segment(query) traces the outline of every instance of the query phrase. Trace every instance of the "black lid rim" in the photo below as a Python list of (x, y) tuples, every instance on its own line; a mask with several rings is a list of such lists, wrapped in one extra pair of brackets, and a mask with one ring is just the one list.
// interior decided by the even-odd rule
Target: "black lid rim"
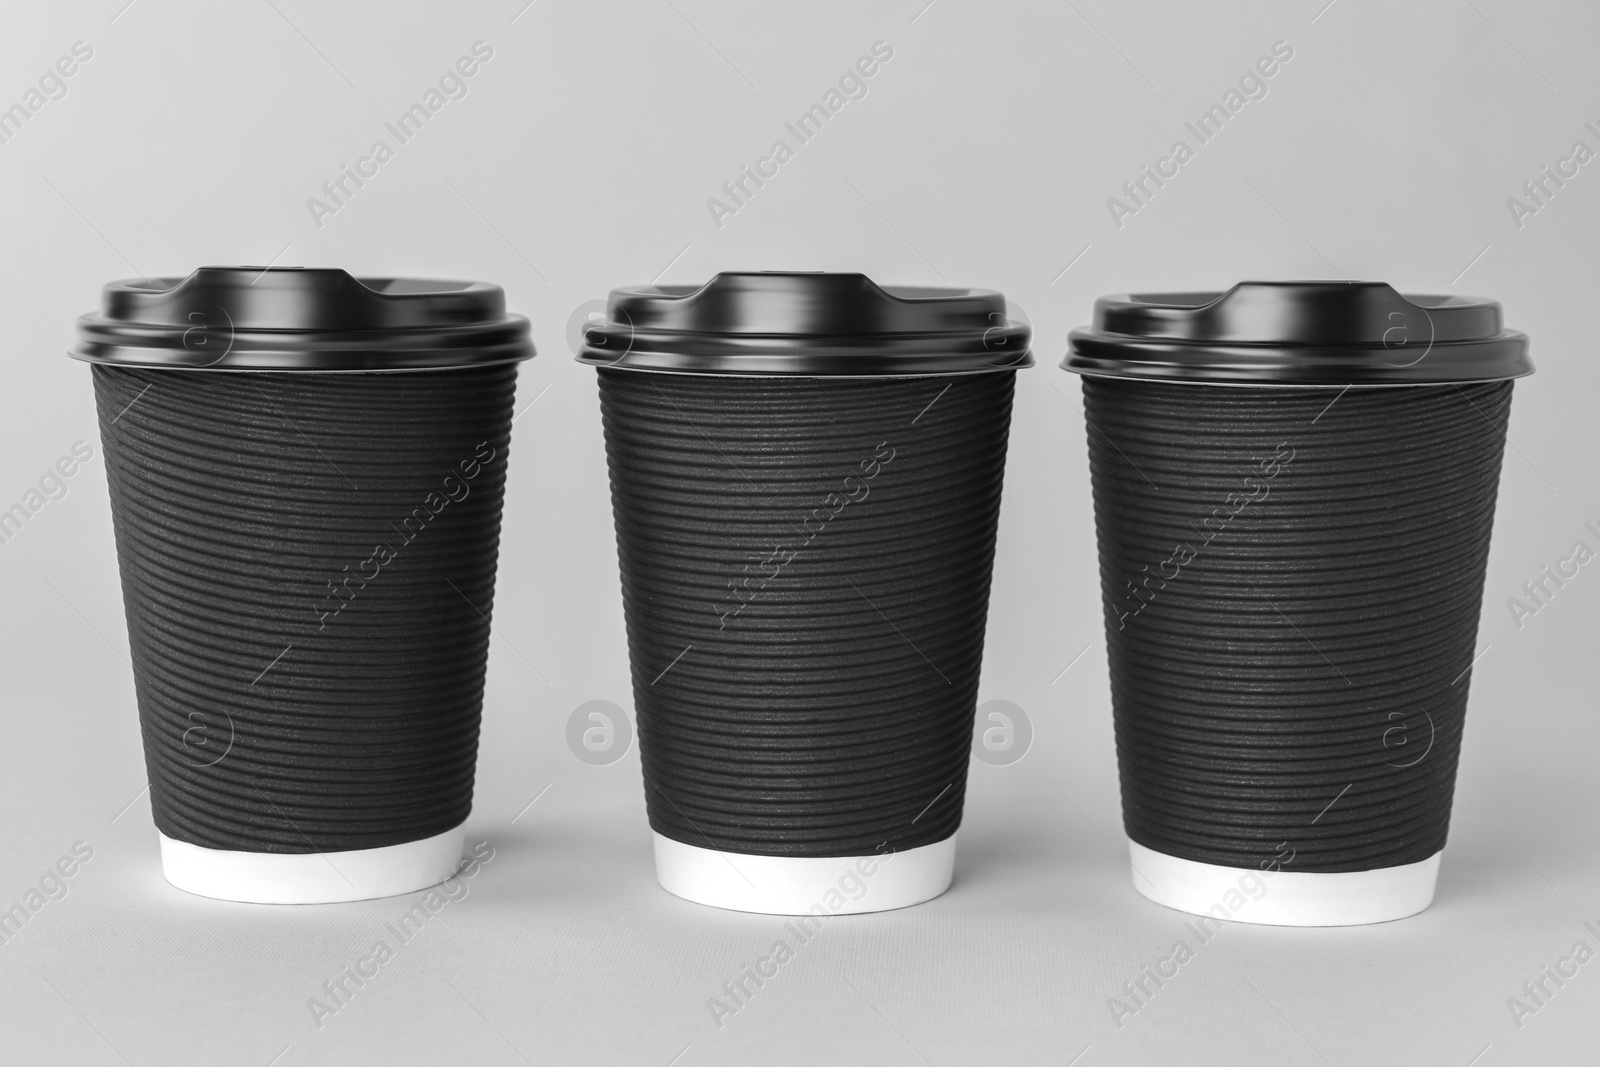
[(813, 370), (801, 371), (788, 371), (765, 369), (686, 369), (676, 366), (652, 366), (634, 362), (623, 365), (582, 359), (578, 360), (599, 370), (611, 370), (634, 373), (721, 378), (820, 380), (891, 380), (898, 379), (963, 377), (1019, 370), (1034, 365), (1030, 357), (1026, 362), (978, 369), (949, 369), (899, 370), (889, 373), (856, 370), (831, 372)]
[(596, 367), (673, 373), (754, 377), (921, 377), (1014, 370), (1032, 365), (1030, 326), (1006, 318), (1004, 296), (995, 290), (949, 287), (887, 287), (857, 272), (721, 272), (703, 285), (633, 286), (611, 290), (606, 319), (586, 326), (577, 361)]
[(1503, 328), (1499, 303), (1479, 298), (1424, 294), (1403, 295), (1382, 282), (1241, 282), (1227, 291), (1112, 295), (1096, 300), (1094, 325), (1070, 331), (1065, 370), (1099, 377), (1209, 384), (1309, 386), (1361, 386), (1455, 384), (1509, 380), (1534, 373), (1527, 334)]
[(1287, 390), (1315, 390), (1334, 391), (1353, 389), (1447, 388), (1457, 386), (1513, 381), (1532, 374), (1532, 370), (1510, 377), (1473, 378), (1469, 377), (1446, 380), (1435, 379), (1404, 381), (1297, 380), (1293, 381), (1252, 380), (1182, 376), (1131, 375), (1126, 373), (1109, 373), (1072, 367), (1063, 362), (1061, 367), (1081, 377), (1107, 381), (1124, 381), (1194, 387)]
[(632, 348), (619, 357), (614, 351), (586, 344), (577, 361), (592, 366), (611, 369), (690, 374), (756, 377), (919, 377), (1012, 371), (1035, 364), (1030, 351), (988, 354), (982, 358), (963, 350), (939, 352), (928, 346), (909, 346), (909, 351), (888, 353), (845, 346), (829, 351), (805, 350), (799, 346), (763, 350), (758, 346), (735, 352), (679, 351)]
[(1456, 384), (1517, 379), (1535, 373), (1525, 334), (1511, 330), (1489, 341), (1438, 343), (1417, 357), (1401, 350), (1347, 346), (1200, 346), (1106, 338), (1085, 329), (1069, 333), (1072, 352), (1059, 366), (1074, 373), (1104, 377), (1206, 384), (1339, 386)]
[(174, 370), (245, 370), (299, 372), (391, 372), (458, 369), (531, 359), (537, 354), (529, 337), (530, 325), (525, 316), (509, 315), (501, 322), (452, 331), (409, 330), (403, 338), (391, 333), (349, 331), (341, 338), (328, 333), (305, 333), (296, 338), (303, 347), (285, 346), (287, 331), (235, 331), (221, 357), (173, 343), (171, 335), (157, 330), (142, 336), (137, 328), (108, 323), (98, 315), (84, 315), (78, 320), (79, 344), (67, 354), (80, 361), (99, 364)]
[(536, 355), (527, 318), (505, 312), (503, 289), (487, 282), (391, 277), (356, 277), (339, 268), (203, 267), (182, 278), (124, 279), (103, 286), (101, 309), (77, 320), (78, 344), (67, 355), (94, 364), (173, 370), (377, 373), (459, 369), (523, 361)]
[(79, 350), (69, 350), (67, 354), (79, 362), (132, 369), (218, 373), (375, 374), (446, 372), (524, 362), (533, 357), (531, 344), (525, 354), (508, 355), (496, 358), (479, 350), (460, 354), (453, 360), (440, 352), (419, 356), (414, 353), (403, 354), (367, 351), (358, 356), (338, 356), (317, 352), (252, 353), (241, 357), (232, 356), (213, 364), (184, 363), (177, 358), (165, 359), (150, 350), (108, 348), (104, 346), (79, 345)]

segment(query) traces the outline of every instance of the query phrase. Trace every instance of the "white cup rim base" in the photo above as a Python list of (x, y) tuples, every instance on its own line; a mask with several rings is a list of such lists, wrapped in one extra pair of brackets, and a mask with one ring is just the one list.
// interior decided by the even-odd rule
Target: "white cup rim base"
[[(1159, 904), (1191, 914), (1261, 925), (1309, 927), (1364, 925), (1405, 918), (1425, 910), (1433, 901), (1442, 852), (1407, 865), (1352, 872), (1263, 871), (1208, 864), (1158, 852), (1129, 840), (1133, 885), (1140, 894)], [(1255, 882), (1241, 887), (1241, 879), (1254, 875)]]
[(783, 857), (730, 853), (686, 844), (653, 832), (657, 880), (666, 891), (686, 900), (728, 910), (776, 915), (857, 914), (894, 910), (924, 902), (942, 894), (952, 881), (956, 837), (896, 853), (829, 857)]
[(300, 854), (258, 853), (207, 848), (159, 834), (163, 873), (169, 883), (181, 890), (203, 897), (246, 903), (285, 904), (337, 903), (401, 895), (440, 884), (459, 869), (465, 843), (464, 825), (425, 839), (372, 849)]

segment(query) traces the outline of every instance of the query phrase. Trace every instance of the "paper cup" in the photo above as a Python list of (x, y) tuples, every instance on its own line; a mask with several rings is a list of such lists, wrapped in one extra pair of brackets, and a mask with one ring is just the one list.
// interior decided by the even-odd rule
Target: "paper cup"
[(723, 274), (703, 287), (647, 287), (613, 292), (607, 322), (589, 328), (583, 360), (598, 365), (647, 803), (661, 885), (685, 899), (737, 910), (788, 914), (886, 910), (928, 900), (949, 886), (971, 742), (1015, 368), (1028, 362), (1026, 328), (1007, 323), (999, 294), (967, 290), (884, 290), (857, 274)]
[(472, 793), (516, 369), (530, 354), (526, 321), (505, 314), (500, 289), (479, 284), (354, 278), (338, 270), (205, 268), (186, 278), (114, 283), (106, 288), (103, 313), (82, 319), (78, 355), (93, 367), (153, 811), (167, 880), (198, 895), (253, 902), (316, 903), (401, 894), (436, 883), (455, 872)]
[(1498, 304), (1464, 298), (1403, 296), (1379, 284), (1245, 283), (1228, 292), (1109, 297), (1098, 302), (1095, 327), (1075, 332), (1068, 367), (1082, 374), (1124, 814), (1137, 890), (1160, 904), (1219, 919), (1311, 926), (1379, 922), (1414, 914), (1430, 904), (1448, 828), (1513, 378), (1531, 372), (1524, 336), (1501, 329)]

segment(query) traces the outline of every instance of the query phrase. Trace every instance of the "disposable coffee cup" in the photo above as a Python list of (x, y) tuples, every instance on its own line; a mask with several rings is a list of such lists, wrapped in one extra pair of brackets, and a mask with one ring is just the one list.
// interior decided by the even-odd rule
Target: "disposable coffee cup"
[(722, 273), (703, 286), (645, 286), (613, 290), (604, 320), (587, 325), (580, 360), (596, 365), (612, 490), (646, 800), (660, 885), (687, 900), (740, 911), (820, 915), (895, 909), (936, 897), (950, 885), (972, 735), (1015, 371), (1030, 364), (1028, 327), (1008, 320), (1003, 296), (986, 290), (880, 287), (859, 273)]
[(167, 881), (199, 896), (262, 903), (319, 903), (396, 895), (439, 883), (457, 870), (472, 793), (517, 362), (533, 356), (526, 319), (506, 314), (502, 290), (486, 283), (355, 277), (337, 269), (207, 267), (188, 276), (107, 284), (100, 313), (81, 317), (75, 357), (92, 363), (153, 813)]
[(1093, 326), (1073, 332), (1066, 368), (1082, 375), (1125, 828), (1136, 890), (1160, 904), (1213, 919), (1302, 927), (1386, 922), (1422, 911), (1432, 902), (1449, 821), (1513, 380), (1532, 372), (1526, 335), (1503, 329), (1498, 303), (1454, 296), (1402, 295), (1383, 283), (1243, 283), (1228, 291), (1108, 296), (1097, 301)]

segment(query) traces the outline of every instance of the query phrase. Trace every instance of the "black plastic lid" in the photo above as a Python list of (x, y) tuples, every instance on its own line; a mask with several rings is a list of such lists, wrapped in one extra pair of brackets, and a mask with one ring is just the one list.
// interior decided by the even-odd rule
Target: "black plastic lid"
[(1070, 353), (1062, 367), (1083, 374), (1122, 378), (1237, 384), (1331, 385), (1409, 385), (1493, 381), (1532, 374), (1527, 335), (1503, 328), (1500, 305), (1495, 301), (1445, 295), (1402, 295), (1387, 284), (1376, 282), (1243, 282), (1224, 293), (1206, 292), (1114, 295), (1097, 299), (1093, 326), (1070, 332)]
[(355, 277), (338, 268), (202, 267), (187, 277), (115, 281), (104, 287), (101, 312), (78, 319), (79, 344), (70, 355), (94, 363), (181, 369), (313, 371), (389, 371), (454, 368), (523, 360), (534, 356), (527, 319), (506, 313), (503, 290), (482, 282)]
[(917, 376), (1010, 370), (1031, 365), (1029, 326), (1007, 319), (1005, 297), (988, 289), (881, 287), (860, 273), (788, 272), (725, 272), (701, 286), (677, 285), (628, 287), (611, 291), (606, 320), (586, 326), (580, 361), (594, 365), (640, 370), (747, 376)]

